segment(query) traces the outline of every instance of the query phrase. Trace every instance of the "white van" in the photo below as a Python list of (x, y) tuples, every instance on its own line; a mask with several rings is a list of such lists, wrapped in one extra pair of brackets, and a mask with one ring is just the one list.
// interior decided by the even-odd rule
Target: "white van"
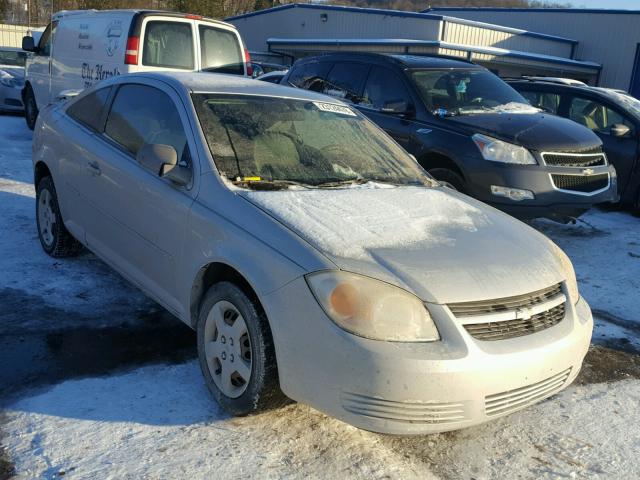
[(48, 104), (65, 90), (82, 90), (101, 80), (116, 75), (144, 71), (171, 70), (207, 71), (243, 75), (248, 75), (250, 58), (235, 27), (229, 24), (195, 15), (156, 11), (132, 10), (81, 10), (77, 11), (62, 11), (55, 14), (36, 45), (33, 37), (24, 37), (22, 49), (33, 52), (27, 61), (25, 81), (23, 92), (27, 124), (33, 130), (37, 117), (39, 108)]

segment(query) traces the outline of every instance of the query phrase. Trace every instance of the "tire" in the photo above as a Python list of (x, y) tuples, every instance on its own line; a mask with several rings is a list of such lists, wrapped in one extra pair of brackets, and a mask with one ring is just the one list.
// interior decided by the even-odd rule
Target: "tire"
[(27, 85), (25, 92), (23, 101), (25, 106), (25, 118), (27, 125), (30, 130), (34, 130), (38, 115), (39, 111), (37, 105), (34, 93), (31, 86)]
[(436, 168), (429, 170), (430, 174), (446, 186), (460, 192), (465, 192), (465, 183), (462, 177), (457, 173), (451, 170), (444, 168)]
[(266, 316), (258, 303), (250, 298), (235, 284), (228, 282), (221, 282), (211, 287), (202, 301), (197, 324), (197, 342), (199, 362), (207, 387), (219, 405), (230, 414), (240, 416), (280, 407), (290, 402), (280, 390), (276, 358), (271, 333)]
[(36, 193), (36, 219), (38, 230), (38, 234), (42, 248), (46, 253), (52, 257), (57, 258), (67, 257), (76, 255), (82, 250), (82, 246), (68, 231), (64, 225), (60, 212), (54, 185), (51, 177), (48, 176), (41, 179), (37, 186)]

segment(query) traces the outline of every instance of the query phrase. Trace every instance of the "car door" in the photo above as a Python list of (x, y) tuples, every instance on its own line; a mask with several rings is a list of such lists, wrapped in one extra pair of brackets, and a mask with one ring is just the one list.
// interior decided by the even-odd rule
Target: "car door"
[(38, 108), (42, 108), (50, 102), (51, 71), (53, 48), (53, 42), (58, 22), (54, 21), (47, 26), (40, 39), (37, 49), (29, 60), (28, 73), (28, 79), (34, 92)]
[[(183, 314), (178, 297), (175, 275), (179, 265), (190, 207), (195, 197), (198, 166), (190, 154), (196, 151), (190, 122), (185, 107), (176, 92), (159, 82), (149, 81), (149, 84), (131, 83), (120, 85), (115, 93), (105, 124), (103, 140), (95, 149), (96, 164), (89, 183), (95, 219), (86, 229), (86, 238), (88, 246), (104, 257), (128, 278), (140, 286), (179, 316)], [(192, 170), (191, 184), (181, 187), (144, 168), (135, 158), (143, 144), (168, 144), (176, 149), (180, 165)]]
[[(623, 199), (625, 195), (626, 188), (633, 173), (638, 157), (638, 134), (637, 129), (633, 121), (616, 107), (595, 97), (573, 94), (569, 99), (567, 107), (567, 117), (591, 129), (602, 141), (609, 161), (615, 166), (618, 177), (618, 191)], [(612, 125), (622, 124), (630, 127), (630, 132), (622, 137), (617, 137), (611, 134)]]
[(366, 81), (358, 108), (391, 136), (408, 151), (415, 154), (413, 140), (416, 129), (421, 128), (411, 119), (415, 112), (415, 103), (405, 83), (400, 76), (388, 68), (380, 66), (372, 66)]

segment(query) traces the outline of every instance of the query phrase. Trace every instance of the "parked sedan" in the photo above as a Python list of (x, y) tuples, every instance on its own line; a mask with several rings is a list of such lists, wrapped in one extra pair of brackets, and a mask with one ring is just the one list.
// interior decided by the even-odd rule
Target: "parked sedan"
[(196, 331), (200, 365), (206, 383), (216, 400), (232, 414), (244, 415), (295, 399), (361, 428), (389, 433), (423, 433), (459, 429), (511, 413), (557, 392), (575, 380), (590, 342), (593, 324), (590, 309), (579, 294), (572, 265), (564, 253), (546, 237), (513, 218), (439, 184), (379, 128), (347, 104), (316, 93), (223, 75), (183, 73), (149, 73), (114, 77), (42, 111), (33, 138), (38, 233), (43, 250), (56, 258), (76, 253), (83, 244)]
[(510, 85), (521, 93), (532, 105), (542, 108), (554, 114), (568, 118), (592, 130), (602, 141), (609, 161), (615, 166), (618, 177), (618, 189), (620, 196), (620, 204), (640, 209), (640, 100), (618, 90), (594, 87), (573, 83), (569, 85), (556, 79), (545, 79), (539, 77), (535, 79), (527, 78), (509, 80)]
[(0, 111), (4, 111), (19, 112), (24, 110), (24, 106), (22, 102), (21, 91), (24, 85), (24, 70), (26, 58), (26, 53), (17, 48), (5, 47), (0, 47)]

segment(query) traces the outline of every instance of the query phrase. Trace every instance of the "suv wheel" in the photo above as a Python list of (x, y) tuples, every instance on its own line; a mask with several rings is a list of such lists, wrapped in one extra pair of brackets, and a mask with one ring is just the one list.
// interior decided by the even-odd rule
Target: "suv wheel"
[(450, 188), (460, 192), (464, 192), (465, 186), (463, 178), (457, 173), (451, 170), (444, 168), (436, 168), (429, 170), (430, 174), (444, 185)]
[(28, 128), (32, 130), (35, 128), (36, 121), (39, 113), (34, 93), (30, 85), (27, 85), (24, 96), (25, 113), (25, 117)]
[(75, 255), (82, 249), (82, 245), (69, 233), (63, 223), (58, 204), (55, 188), (51, 177), (47, 176), (40, 180), (37, 186), (36, 197), (36, 218), (39, 238), (43, 249), (49, 255), (55, 258), (66, 257)]
[(252, 300), (234, 283), (222, 282), (215, 285), (207, 292), (202, 303), (197, 324), (197, 345), (200, 366), (208, 388), (220, 406), (233, 415), (246, 415), (257, 411), (275, 408), (286, 404), (288, 400), (280, 390), (275, 352), (267, 319), (260, 306)]

